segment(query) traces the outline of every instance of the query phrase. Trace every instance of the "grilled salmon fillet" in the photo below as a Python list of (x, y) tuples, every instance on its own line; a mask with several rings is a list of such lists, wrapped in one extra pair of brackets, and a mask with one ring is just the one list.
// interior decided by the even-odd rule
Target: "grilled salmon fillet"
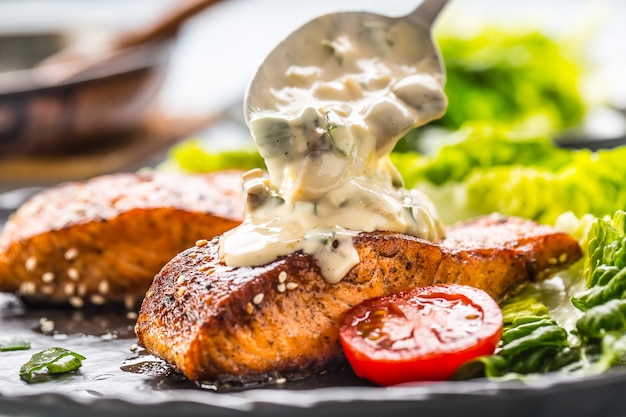
[(161, 172), (123, 173), (100, 176), (83, 182), (71, 182), (48, 189), (32, 197), (10, 216), (0, 236), (0, 292), (15, 292), (29, 303), (70, 304), (75, 307), (124, 301), (129, 308), (142, 299), (154, 276), (174, 255), (191, 246), (200, 238), (218, 235), (240, 223), (243, 215), (241, 192), (241, 171), (226, 171), (207, 175), (191, 175)]
[(338, 284), (329, 284), (322, 278), (318, 265), (312, 256), (299, 252), (280, 258), (265, 266), (232, 268), (221, 263), (218, 254), (219, 237), (191, 248), (179, 254), (158, 273), (144, 299), (136, 326), (139, 341), (148, 351), (165, 359), (193, 382), (218, 384), (268, 381), (274, 378), (304, 376), (323, 370), (342, 358), (338, 330), (346, 310), (367, 299), (390, 294), (413, 287), (442, 283), (460, 283), (480, 288), (499, 300), (524, 283), (545, 278), (575, 262), (582, 256), (577, 241), (565, 233), (526, 220), (493, 215), (449, 228), (445, 241), (437, 243), (402, 234), (382, 232), (359, 233), (353, 240), (361, 260)]

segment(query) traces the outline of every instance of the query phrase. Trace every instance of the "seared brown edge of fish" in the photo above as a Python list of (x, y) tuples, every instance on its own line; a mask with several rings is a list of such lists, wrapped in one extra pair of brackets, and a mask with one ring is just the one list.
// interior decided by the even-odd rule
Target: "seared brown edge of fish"
[(199, 239), (218, 235), (240, 223), (243, 215), (241, 199), (241, 171), (227, 171), (203, 175), (154, 172), (120, 173), (96, 177), (86, 181), (70, 182), (46, 190), (34, 196), (10, 216), (0, 236), (0, 292), (14, 292), (31, 305), (48, 304), (68, 304), (78, 308), (84, 305), (125, 302), (130, 309), (142, 299), (154, 276), (174, 255), (191, 246)]
[(247, 383), (282, 377), (305, 376), (324, 370), (343, 357), (338, 338), (338, 328), (347, 309), (369, 298), (390, 294), (413, 287), (442, 283), (459, 283), (481, 288), (498, 300), (525, 283), (548, 277), (578, 260), (582, 255), (577, 241), (567, 234), (523, 219), (488, 216), (450, 228), (446, 239), (440, 244), (401, 234), (383, 232), (359, 233), (354, 241), (361, 260), (339, 284), (327, 284), (321, 276), (319, 267), (312, 256), (299, 252), (280, 258), (266, 266), (232, 268), (220, 262), (218, 252), (219, 238), (184, 251), (167, 264), (155, 278), (143, 301), (136, 328), (139, 341), (148, 351), (162, 357), (192, 381), (220, 384), (230, 382)]

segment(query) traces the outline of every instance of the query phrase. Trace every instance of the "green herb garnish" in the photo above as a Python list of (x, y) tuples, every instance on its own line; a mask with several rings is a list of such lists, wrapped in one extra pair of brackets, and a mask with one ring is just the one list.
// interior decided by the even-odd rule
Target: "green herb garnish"
[(82, 361), (86, 359), (84, 356), (60, 347), (53, 347), (44, 350), (33, 355), (30, 360), (20, 368), (20, 378), (25, 381), (30, 383), (39, 373), (45, 369), (47, 374), (58, 374), (70, 372), (76, 370), (82, 365)]
[(0, 352), (20, 350), (26, 350), (30, 348), (30, 342), (24, 339), (17, 337), (10, 337), (6, 338), (0, 338)]
[(325, 114), (326, 128), (329, 136), (334, 144), (336, 149), (345, 157), (349, 156), (352, 152), (355, 146), (354, 139), (338, 114), (332, 111), (330, 111)]

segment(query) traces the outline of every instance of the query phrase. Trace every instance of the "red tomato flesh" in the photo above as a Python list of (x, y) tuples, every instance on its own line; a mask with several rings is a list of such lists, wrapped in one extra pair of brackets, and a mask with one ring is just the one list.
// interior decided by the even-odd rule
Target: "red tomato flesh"
[(351, 309), (347, 312), (340, 330), (340, 339), (346, 356), (356, 374), (380, 385), (391, 385), (415, 381), (433, 381), (449, 379), (460, 365), (479, 356), (494, 353), (501, 336), (503, 323), (502, 312), (495, 300), (482, 290), (469, 286), (454, 284), (446, 284), (416, 288), (388, 296), (369, 299)]

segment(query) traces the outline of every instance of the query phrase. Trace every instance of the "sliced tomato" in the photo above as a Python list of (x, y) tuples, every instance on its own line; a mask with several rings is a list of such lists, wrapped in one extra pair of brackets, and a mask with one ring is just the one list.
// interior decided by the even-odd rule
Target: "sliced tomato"
[(413, 381), (432, 381), (449, 379), (461, 364), (479, 356), (494, 353), (501, 336), (503, 323), (502, 312), (495, 300), (482, 290), (463, 285), (447, 284), (416, 288), (388, 296), (367, 300), (348, 311), (340, 329), (340, 339), (346, 356), (356, 374), (380, 385), (391, 385)]

